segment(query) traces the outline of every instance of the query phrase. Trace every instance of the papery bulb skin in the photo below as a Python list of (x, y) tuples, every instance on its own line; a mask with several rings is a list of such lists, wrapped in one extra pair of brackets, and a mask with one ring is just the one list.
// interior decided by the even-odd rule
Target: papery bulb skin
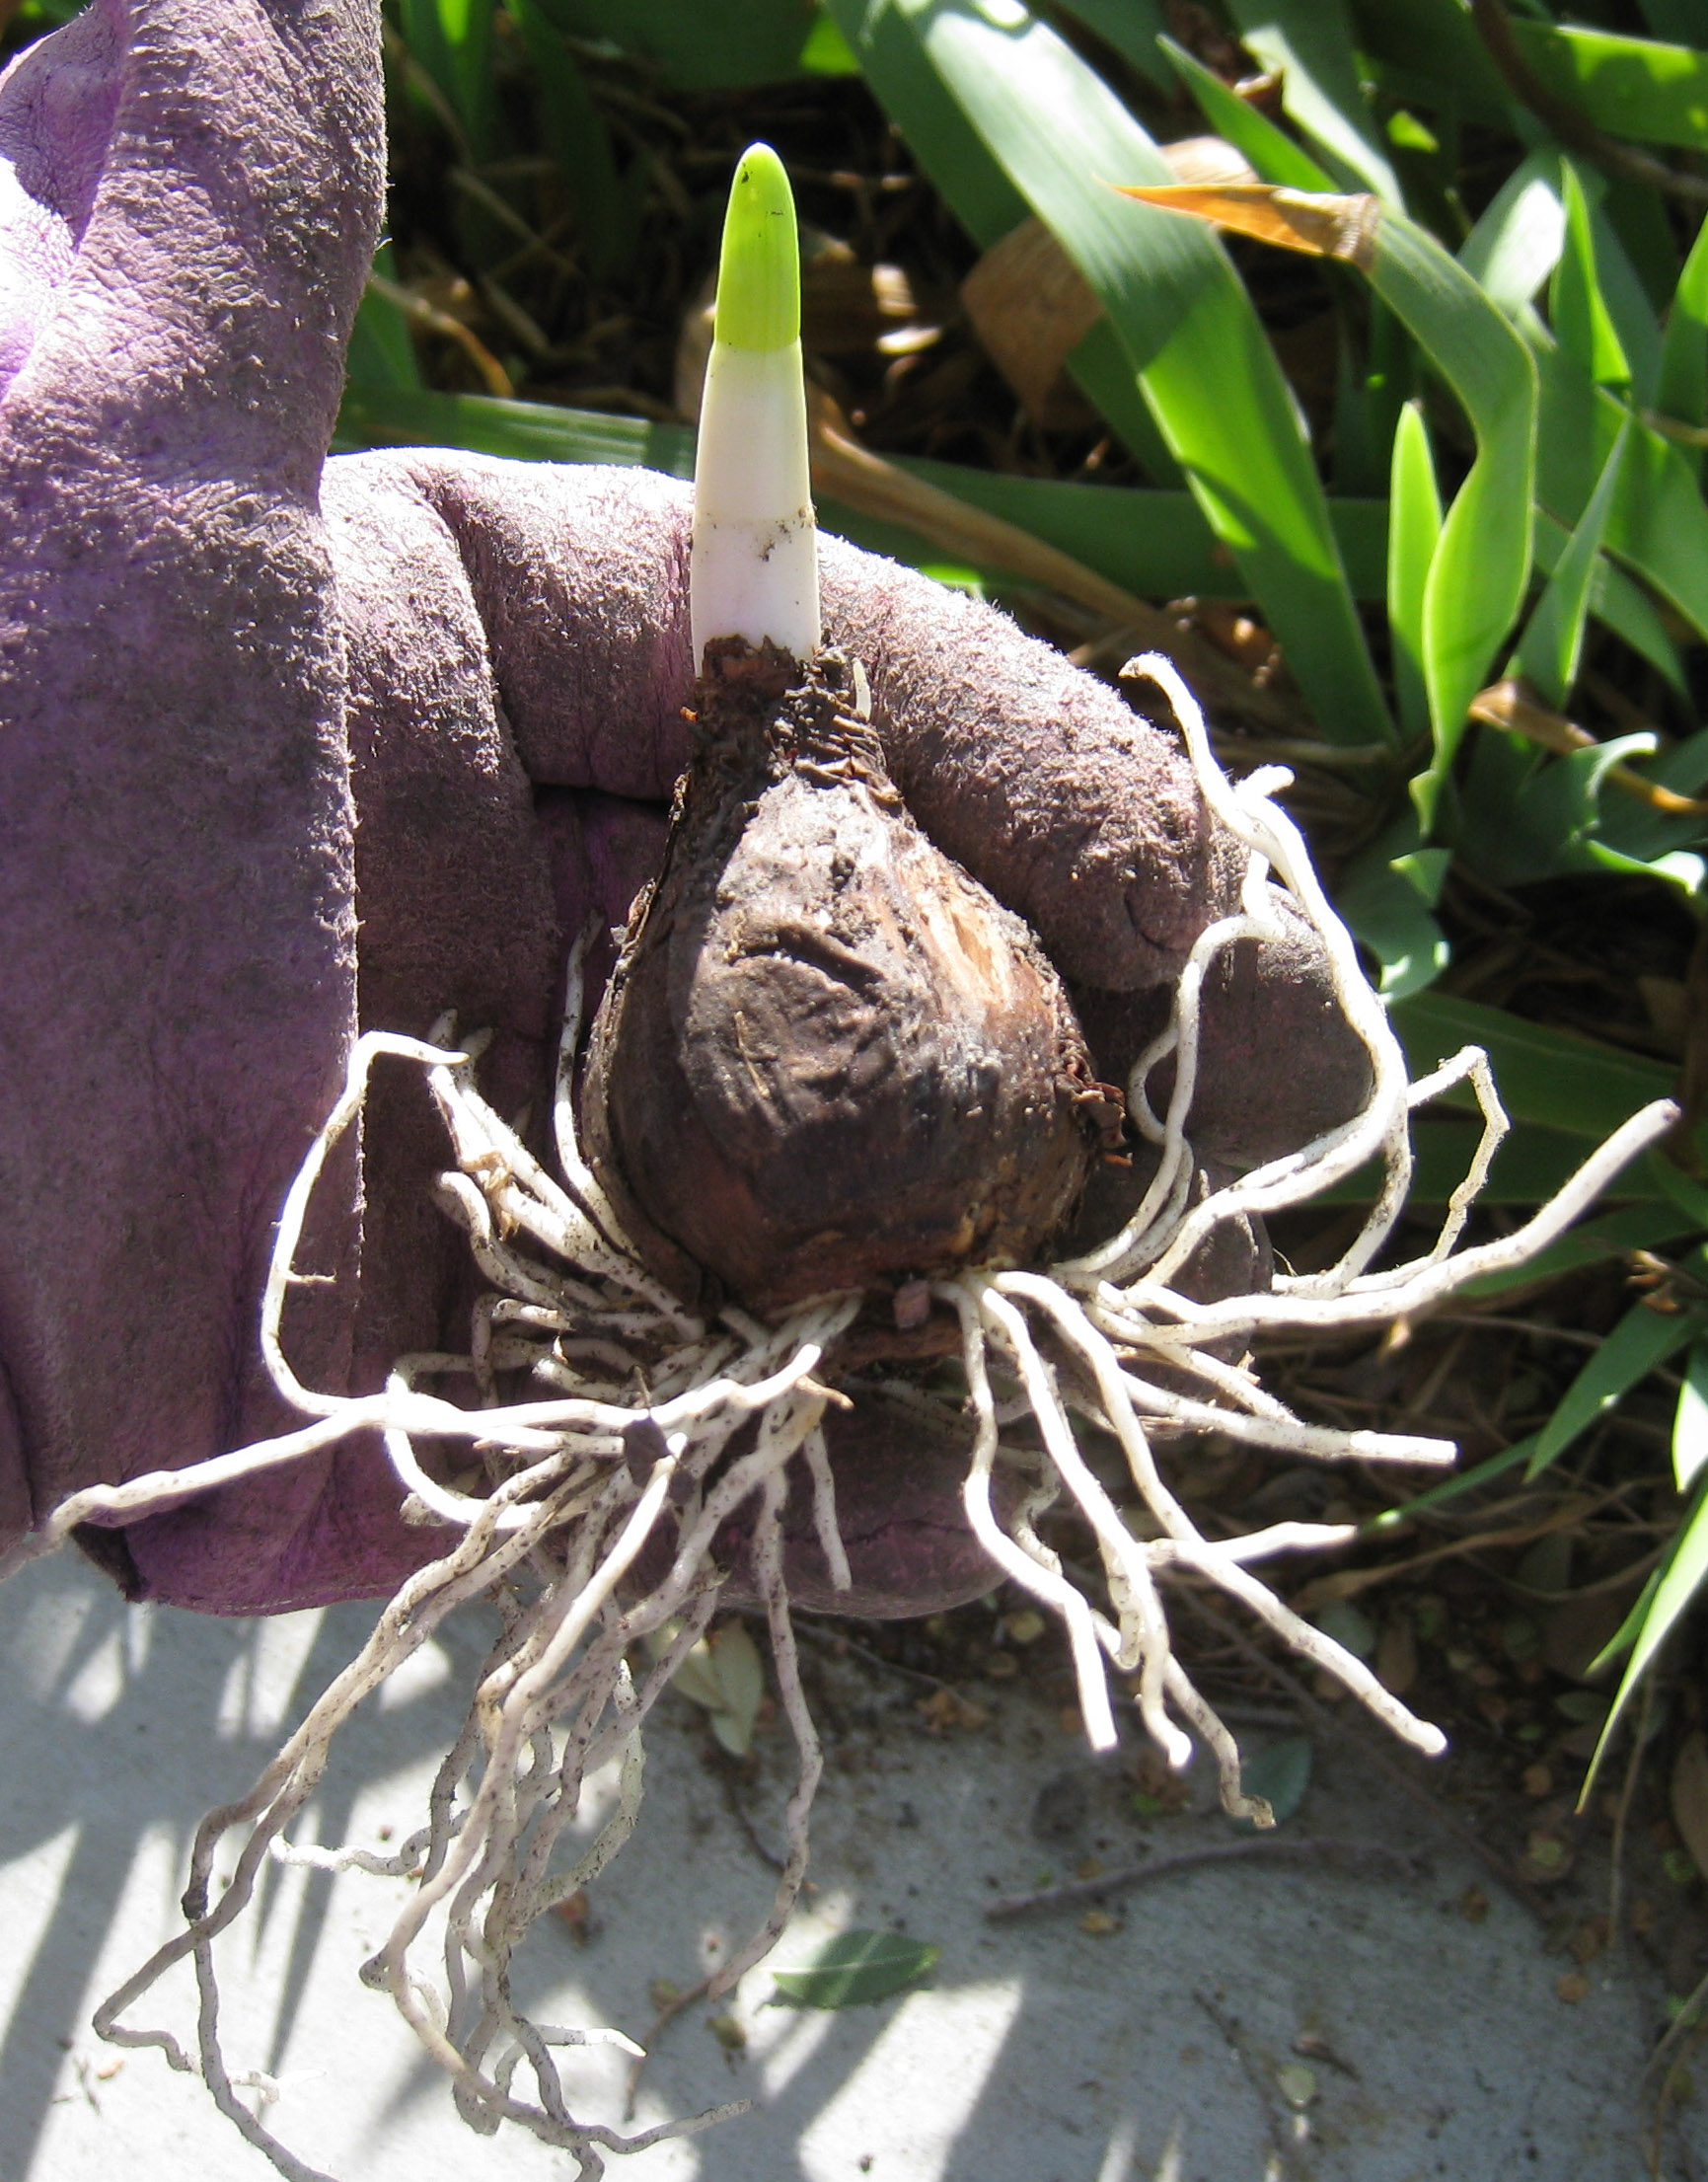
[(619, 966), (595, 1025), (584, 1084), (583, 1124), (596, 1170), (631, 1221), (633, 1241), (679, 1291), (699, 1291), (705, 1275), (753, 1310), (776, 1314), (813, 1295), (918, 1279), (975, 1264), (1034, 1262), (1073, 1211), (1109, 1116), (1063, 985), (1025, 925), (931, 845), (903, 807), (856, 696), (857, 668), (829, 652), (803, 670), (782, 653), (734, 641), (710, 645), (695, 701), (696, 755), (679, 788), (669, 850), (657, 884), (636, 903)]

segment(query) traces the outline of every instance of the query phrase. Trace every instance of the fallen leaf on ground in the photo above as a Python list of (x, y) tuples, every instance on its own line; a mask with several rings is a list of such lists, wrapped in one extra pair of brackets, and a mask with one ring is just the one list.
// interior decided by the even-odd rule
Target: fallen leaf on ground
[(839, 1934), (824, 1945), (810, 1962), (797, 1969), (776, 1971), (772, 2003), (833, 2009), (874, 2002), (910, 1987), (936, 1965), (942, 1951), (938, 1946), (892, 1932), (855, 1930)]

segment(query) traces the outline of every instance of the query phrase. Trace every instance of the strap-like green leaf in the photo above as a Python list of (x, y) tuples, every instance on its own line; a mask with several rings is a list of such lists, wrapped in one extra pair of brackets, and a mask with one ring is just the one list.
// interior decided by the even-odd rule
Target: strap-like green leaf
[(967, 224), (960, 160), (940, 157), (933, 136), (946, 103), (957, 113), (960, 144), (971, 130), (1010, 185), (1051, 228), (1103, 303), (1158, 425), (1217, 535), (1232, 553), (1327, 735), (1346, 742), (1370, 742), (1392, 734), (1329, 521), (1321, 487), (1289, 391), (1251, 304), (1216, 239), (1188, 220), (1124, 200), (1107, 187), (1111, 182), (1165, 183), (1170, 177), (1159, 152), (1106, 85), (1047, 26), (1014, 7), (1000, 22), (968, 0), (918, 8), (891, 0), (832, 0), (833, 11), (860, 56), (873, 88)]
[(1424, 610), (1428, 574), (1440, 539), (1443, 516), (1427, 429), (1419, 403), (1410, 403), (1401, 411), (1392, 451), (1386, 594), (1396, 702), (1402, 727), (1408, 735), (1422, 740), (1431, 729), (1424, 662)]
[(1591, 500), (1548, 581), (1524, 631), (1515, 656), (1515, 665), (1556, 710), (1563, 710), (1576, 679), (1591, 600), (1592, 582), (1628, 437), (1623, 428), (1613, 445)]
[(1368, 189), (1393, 209), (1403, 209), (1403, 192), (1373, 119), (1358, 78), (1355, 38), (1345, 0), (1229, 0), (1243, 43), (1269, 74), (1280, 75), (1284, 112), (1339, 172), (1339, 186)]
[(1632, 1307), (1580, 1371), (1540, 1433), (1525, 1475), (1533, 1477), (1554, 1462), (1587, 1428), (1617, 1405), (1624, 1395), (1654, 1369), (1694, 1340), (1708, 1323), (1708, 1312), (1661, 1313), (1640, 1302)]
[(1515, 19), (1512, 29), (1525, 60), (1547, 87), (1579, 109), (1594, 124), (1619, 137), (1708, 151), (1708, 51), (1585, 29), (1555, 28)]
[(392, 445), (450, 446), (514, 459), (645, 466), (688, 480), (693, 474), (695, 433), (685, 427), (548, 405), (350, 383), (345, 390), (334, 443), (340, 450)]
[(1476, 460), (1449, 507), (1427, 578), (1423, 617), (1423, 666), (1435, 745), (1432, 765), (1411, 784), (1419, 817), (1428, 829), (1465, 725), (1468, 710), (1513, 623), (1527, 585), (1531, 549), (1530, 509), (1536, 423), (1536, 375), (1524, 344), (1467, 272), (1425, 231), (1403, 216), (1387, 213), (1375, 227), (1371, 282), (1412, 334), (1466, 409), (1478, 441)]
[[(1392, 1018), (1416, 1078), (1466, 1044), (1478, 1044), (1489, 1054), (1504, 1104), (1512, 1117), (1559, 1129), (1581, 1139), (1602, 1140), (1645, 1104), (1670, 1094), (1674, 1077), (1670, 1069), (1564, 1030), (1554, 1029), (1467, 1000), (1430, 993), (1398, 1006)], [(1454, 1103), (1470, 1103), (1463, 1092), (1454, 1095)]]
[(1708, 416), (1708, 220), (1704, 218), (1678, 279), (1665, 330), (1656, 405), (1662, 414), (1684, 423), (1700, 426)]
[(1337, 184), (1302, 147), (1173, 39), (1164, 38), (1158, 42), (1180, 78), (1194, 98), (1214, 131), (1240, 152), (1261, 180), (1278, 186), (1313, 191), (1333, 191)]
[(1583, 1793), (1588, 1796), (1612, 1732), (1641, 1678), (1666, 1639), (1696, 1597), (1708, 1575), (1708, 1477), (1704, 1477), (1659, 1571), (1642, 1594), (1622, 1626), (1600, 1656), (1601, 1661), (1617, 1656), (1626, 1643), (1632, 1644), (1631, 1655), (1590, 1767)]
[(1675, 1412), (1671, 1448), (1675, 1480), (1680, 1493), (1687, 1492), (1708, 1463), (1708, 1339), (1695, 1344), (1687, 1363)]
[(1562, 173), (1563, 203), (1566, 215), (1565, 242), (1550, 290), (1550, 321), (1561, 349), (1579, 365), (1595, 383), (1622, 396), (1629, 393), (1632, 376), (1630, 363), (1602, 295), (1588, 207), (1575, 166), (1567, 160)]

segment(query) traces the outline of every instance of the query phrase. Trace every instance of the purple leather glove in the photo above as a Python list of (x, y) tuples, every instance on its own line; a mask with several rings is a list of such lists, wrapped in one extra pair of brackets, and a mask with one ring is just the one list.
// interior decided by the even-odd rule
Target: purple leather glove
[[(444, 1007), (497, 1033), (483, 1081), (500, 1111), (543, 1106), (566, 941), (592, 913), (618, 925), (660, 850), (688, 685), (686, 490), (649, 473), (551, 469), (435, 452), (326, 459), (348, 332), (377, 232), (383, 178), (376, 9), (369, 0), (96, 0), (82, 17), (22, 54), (0, 83), (0, 1548), (80, 1486), (186, 1464), (292, 1424), (259, 1368), (257, 1307), (275, 1214), (362, 1025), (422, 1033)], [(831, 541), (825, 544), (826, 634), (864, 658), (884, 716), (892, 774), (927, 832), (1029, 922), (1083, 1000), (1094, 1045), (1115, 1054), (1139, 1040), (1197, 933), (1227, 902), (1235, 871), (1172, 741), (996, 613)], [(293, 1292), (285, 1339), (305, 1380), (337, 1391), (373, 1387), (397, 1353), (465, 1339), (466, 1246), (428, 1198), (445, 1151), (414, 1071), (381, 1065), (366, 1139), (323, 1184), (304, 1259), (338, 1281)], [(220, 1613), (267, 1612), (383, 1592), (442, 1547), (442, 1533), (404, 1528), (384, 1457), (354, 1444), (84, 1542), (133, 1593)], [(1320, 963), (1304, 946), (1250, 959), (1211, 997), (1196, 1133), (1229, 1166), (1337, 1120), (1362, 1095), (1363, 1054), (1325, 1015)], [(859, 1612), (923, 1611), (994, 1580), (958, 1515), (959, 1449), (891, 1439), (862, 1422), (832, 1439)], [(1283, 1089), (1254, 1098), (1259, 1057), (1282, 1052)], [(816, 1593), (803, 1517), (800, 1595)]]

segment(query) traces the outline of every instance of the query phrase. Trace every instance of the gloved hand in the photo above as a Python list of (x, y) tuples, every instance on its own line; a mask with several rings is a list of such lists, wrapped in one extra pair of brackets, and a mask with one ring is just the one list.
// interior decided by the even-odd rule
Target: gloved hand
[[(189, 1463), (291, 1426), (260, 1369), (255, 1329), (273, 1219), (335, 1091), (357, 1024), (423, 1034), (443, 1008), (497, 1033), (482, 1081), (499, 1111), (544, 1110), (566, 940), (593, 914), (618, 926), (663, 844), (664, 803), (686, 752), (688, 494), (651, 473), (550, 469), (432, 451), (326, 459), (349, 328), (377, 233), (383, 179), (376, 5), (354, 0), (98, 0), (0, 77), (0, 920), (5, 1078), (0, 1108), (0, 1548), (81, 1486)], [(1137, 1048), (1199, 930), (1230, 903), (1239, 863), (1212, 826), (1175, 743), (994, 611), (827, 540), (826, 633), (868, 665), (896, 784), (932, 839), (1030, 922), (1078, 997), (1104, 1074)], [(415, 1071), (382, 1063), (365, 1138), (323, 1181), (302, 1261), (336, 1281), (293, 1291), (285, 1342), (304, 1380), (336, 1391), (373, 1387), (399, 1352), (466, 1343), (467, 1248), (428, 1194), (446, 1155)], [(404, 1527), (383, 1454), (355, 1443), (83, 1541), (134, 1594), (224, 1613), (268, 1612), (384, 1592), (443, 1546), (443, 1534)], [(1364, 1055), (1333, 1014), (1313, 942), (1234, 963), (1209, 998), (1194, 1135), (1227, 1166), (1302, 1142), (1361, 1102)], [(804, 1513), (794, 1588), (851, 1612), (926, 1611), (994, 1580), (958, 1514), (960, 1451), (854, 1419), (831, 1440), (855, 1595), (817, 1592)]]

